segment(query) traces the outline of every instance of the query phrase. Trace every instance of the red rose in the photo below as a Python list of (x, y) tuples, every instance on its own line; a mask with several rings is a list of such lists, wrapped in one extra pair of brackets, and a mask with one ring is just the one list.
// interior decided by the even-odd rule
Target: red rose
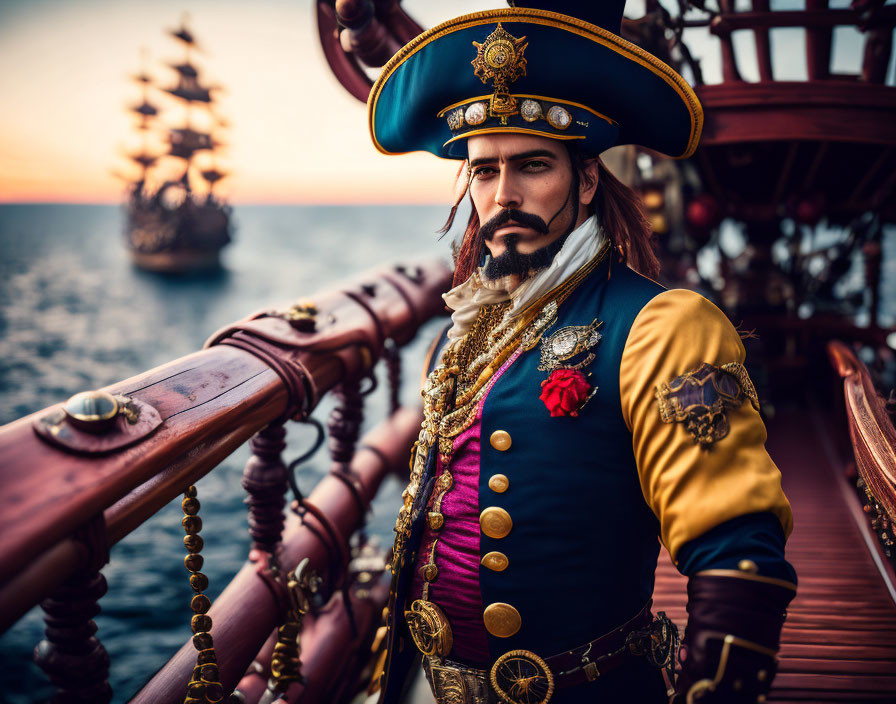
[(551, 417), (568, 416), (576, 417), (580, 409), (590, 396), (592, 389), (584, 374), (578, 370), (560, 368), (553, 371), (548, 378), (541, 383), (543, 390), (539, 397), (544, 403), (550, 413)]

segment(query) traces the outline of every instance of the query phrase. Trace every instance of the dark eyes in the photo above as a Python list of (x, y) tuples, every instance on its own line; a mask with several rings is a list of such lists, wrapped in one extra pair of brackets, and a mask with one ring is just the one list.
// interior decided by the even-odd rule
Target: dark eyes
[(487, 166), (483, 166), (473, 169), (473, 178), (478, 179), (482, 179), (492, 175), (492, 174), (497, 173), (497, 169)]
[[(519, 168), (521, 171), (531, 173), (536, 172), (540, 172), (546, 169), (550, 168), (550, 164), (544, 160), (538, 159), (531, 159), (520, 163)], [(473, 169), (472, 175), (474, 179), (481, 180), (498, 173), (498, 169), (491, 166), (481, 166)]]

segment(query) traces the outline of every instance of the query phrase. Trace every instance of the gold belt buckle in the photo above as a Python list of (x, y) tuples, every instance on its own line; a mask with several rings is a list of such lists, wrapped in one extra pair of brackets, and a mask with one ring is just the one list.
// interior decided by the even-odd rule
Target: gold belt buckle
[(417, 648), (425, 655), (443, 657), (448, 655), (452, 648), (453, 638), (450, 625), (444, 613), (436, 604), (418, 598), (411, 604), (411, 608), (405, 612), (405, 618), (411, 635)]
[(488, 689), (488, 677), (486, 671), (462, 667), (445, 663), (440, 657), (426, 656), (424, 664), (424, 668), (430, 683), (437, 704), (488, 704), (491, 700)]

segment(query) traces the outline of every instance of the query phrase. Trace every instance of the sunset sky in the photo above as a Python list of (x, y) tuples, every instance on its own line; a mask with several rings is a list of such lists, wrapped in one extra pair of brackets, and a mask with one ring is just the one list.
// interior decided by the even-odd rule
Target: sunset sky
[[(140, 143), (125, 105), (139, 103), (140, 89), (127, 78), (140, 68), (140, 47), (150, 50), (149, 72), (163, 83), (173, 83), (174, 73), (163, 64), (183, 59), (182, 48), (163, 31), (177, 26), (184, 11), (205, 51), (195, 58), (210, 82), (224, 85), (219, 111), (232, 125), (222, 136), (228, 147), (219, 164), (233, 174), (222, 183), (222, 192), (238, 203), (355, 203), (400, 202), (441, 203), (450, 199), (457, 163), (422, 154), (386, 158), (376, 152), (368, 139), (365, 106), (347, 94), (329, 72), (319, 45), (312, 0), (223, 0), (138, 2), (131, 0), (2, 0), (0, 14), (0, 202), (119, 202), (124, 184), (113, 173), (135, 173), (121, 154)], [(402, 4), (424, 27), (469, 11), (507, 5), (501, 0), (408, 0)], [(859, 58), (862, 45), (845, 35), (835, 48), (835, 61), (848, 66)], [(706, 42), (695, 41), (698, 54), (705, 53), (704, 71), (710, 83), (718, 70)], [(630, 0), (626, 13), (637, 17), (643, 2)], [(784, 53), (797, 55), (805, 50), (798, 41)], [(787, 0), (787, 6), (802, 5), (798, 0)], [(741, 68), (749, 79), (750, 67)]]

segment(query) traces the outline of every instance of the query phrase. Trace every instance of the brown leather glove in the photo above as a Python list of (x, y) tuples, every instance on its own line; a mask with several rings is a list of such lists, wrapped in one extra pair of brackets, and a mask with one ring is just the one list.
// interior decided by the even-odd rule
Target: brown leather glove
[(747, 570), (709, 570), (690, 577), (688, 588), (688, 606), (689, 618), (679, 655), (680, 669), (672, 702), (676, 704), (734, 704), (764, 702), (777, 669), (777, 654), (781, 630), (786, 614), (786, 608), (795, 595), (797, 586), (783, 580), (763, 577), (751, 572), (756, 566), (747, 565)]

